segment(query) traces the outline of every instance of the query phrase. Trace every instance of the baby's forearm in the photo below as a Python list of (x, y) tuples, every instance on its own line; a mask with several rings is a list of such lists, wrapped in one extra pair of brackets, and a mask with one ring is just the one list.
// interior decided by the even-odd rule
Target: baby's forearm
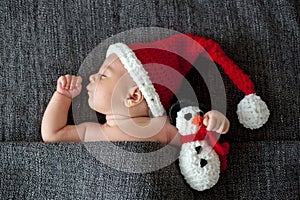
[(43, 139), (53, 136), (53, 134), (57, 134), (56, 133), (67, 125), (68, 111), (70, 107), (72, 100), (72, 99), (66, 96), (59, 93), (60, 92), (55, 92), (52, 97), (45, 111), (42, 121), (41, 130)]

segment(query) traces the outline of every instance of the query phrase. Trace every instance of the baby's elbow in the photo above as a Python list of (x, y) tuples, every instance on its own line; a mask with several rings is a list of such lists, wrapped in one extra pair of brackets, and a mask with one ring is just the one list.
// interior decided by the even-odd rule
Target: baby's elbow
[(41, 134), (42, 136), (42, 140), (47, 143), (50, 142), (57, 142), (57, 138), (55, 133), (47, 132), (42, 130)]

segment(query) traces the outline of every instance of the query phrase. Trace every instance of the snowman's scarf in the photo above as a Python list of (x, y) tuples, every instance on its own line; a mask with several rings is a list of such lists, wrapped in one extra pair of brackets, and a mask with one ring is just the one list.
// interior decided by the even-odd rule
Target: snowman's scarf
[(201, 126), (201, 127), (196, 134), (192, 134), (183, 136), (181, 136), (181, 142), (182, 144), (199, 140), (199, 141), (204, 140), (206, 140), (209, 145), (212, 146), (218, 155), (220, 160), (220, 170), (223, 171), (227, 168), (227, 156), (226, 156), (229, 152), (229, 143), (225, 142), (221, 144), (218, 142), (213, 132), (207, 131), (205, 126)]

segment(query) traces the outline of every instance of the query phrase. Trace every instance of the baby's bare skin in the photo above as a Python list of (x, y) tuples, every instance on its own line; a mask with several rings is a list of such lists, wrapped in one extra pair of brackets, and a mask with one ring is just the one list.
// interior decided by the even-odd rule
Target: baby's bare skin
[[(118, 57), (114, 54), (108, 57), (100, 68), (99, 72), (90, 76), (90, 82), (86, 88), (89, 96), (88, 102), (91, 109), (106, 115), (106, 123), (102, 125), (97, 123), (89, 122), (85, 122), (78, 125), (67, 125), (68, 112), (73, 98), (80, 94), (82, 90), (82, 78), (78, 76), (65, 75), (60, 77), (57, 82), (57, 89), (49, 103), (43, 117), (42, 124), (42, 137), (45, 142), (61, 142), (116, 141), (154, 141), (164, 143), (170, 143), (179, 144), (179, 138), (177, 128), (171, 125), (167, 116), (152, 118), (149, 115), (149, 109), (145, 100), (141, 92), (134, 82), (129, 76)], [(222, 113), (213, 110), (206, 113), (204, 116), (203, 124), (207, 126), (207, 131), (215, 131), (219, 133), (226, 133), (229, 128), (229, 121)]]

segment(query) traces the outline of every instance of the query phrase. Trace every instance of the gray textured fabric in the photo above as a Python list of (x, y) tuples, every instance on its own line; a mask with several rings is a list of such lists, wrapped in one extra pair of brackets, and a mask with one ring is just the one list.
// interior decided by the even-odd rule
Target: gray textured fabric
[[(144, 3), (137, 0), (77, 1), (35, 1), (18, 1), (0, 1), (0, 103), (2, 116), (0, 120), (1, 140), (1, 199), (14, 198), (60, 198), (146, 199), (186, 199), (194, 195), (195, 200), (201, 198), (212, 199), (219, 198), (230, 199), (234, 198), (279, 199), (299, 199), (299, 147), (300, 131), (299, 106), (300, 34), (299, 1), (286, 0), (262, 1), (249, 0), (223, 1), (210, 1), (206, 0), (188, 1), (151, 0)], [(221, 70), (227, 94), (227, 116), (231, 122), (231, 130), (223, 139), (230, 142), (231, 146), (228, 170), (223, 173), (218, 184), (210, 190), (200, 193), (190, 190), (184, 183), (175, 163), (158, 171), (145, 174), (124, 173), (110, 168), (98, 162), (85, 151), (81, 144), (46, 144), (34, 142), (41, 142), (40, 125), (43, 113), (55, 89), (56, 81), (59, 76), (67, 73), (76, 74), (82, 61), (96, 45), (112, 35), (134, 28), (150, 26), (164, 27), (184, 33), (192, 33), (216, 40), (230, 57), (249, 75), (256, 85), (257, 92), (267, 103), (271, 112), (270, 120), (263, 128), (256, 130), (246, 130), (238, 122), (235, 112), (236, 105), (243, 96)], [(149, 143), (145, 146), (138, 143), (119, 143), (127, 148), (145, 150), (158, 147), (156, 143)]]
[[(160, 170), (148, 173), (139, 174), (122, 172), (109, 167), (93, 157), (82, 144), (70, 143), (51, 144), (35, 143), (17, 143), (9, 142), (0, 144), (1, 153), (0, 157), (2, 162), (0, 166), (1, 186), (0, 194), (2, 198), (27, 199), (115, 199), (234, 199), (297, 199), (300, 174), (299, 170), (300, 142), (253, 142), (233, 144), (230, 156), (228, 169), (222, 173), (219, 182), (212, 189), (202, 192), (194, 192), (186, 186), (180, 173), (176, 162)], [(157, 143), (144, 143), (120, 142), (116, 144), (130, 151), (141, 152), (149, 152), (162, 146)], [(109, 152), (104, 143), (91, 143), (91, 145), (103, 145), (102, 152)], [(120, 162), (115, 156), (107, 154), (113, 162)], [(126, 165), (132, 161), (124, 160), (119, 166)]]

